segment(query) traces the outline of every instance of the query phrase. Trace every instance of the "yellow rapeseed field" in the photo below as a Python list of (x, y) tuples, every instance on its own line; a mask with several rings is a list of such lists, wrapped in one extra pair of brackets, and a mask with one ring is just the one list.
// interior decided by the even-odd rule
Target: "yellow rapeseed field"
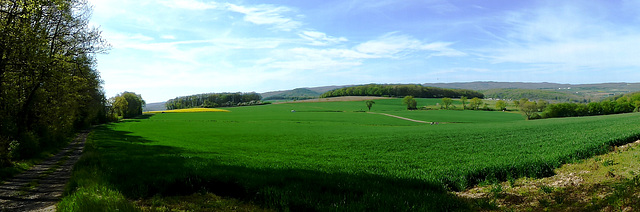
[(191, 108), (187, 109), (181, 109), (171, 110), (159, 111), (155, 111), (143, 112), (146, 114), (165, 113), (181, 113), (200, 112), (230, 112), (230, 111), (222, 109), (206, 108)]

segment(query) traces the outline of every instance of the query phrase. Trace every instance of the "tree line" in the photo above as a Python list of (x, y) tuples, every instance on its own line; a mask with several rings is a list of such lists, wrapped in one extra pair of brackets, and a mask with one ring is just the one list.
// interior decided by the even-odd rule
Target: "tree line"
[(345, 96), (376, 96), (399, 97), (411, 96), (417, 98), (441, 98), (445, 97), (452, 98), (459, 98), (463, 96), (470, 98), (483, 98), (484, 94), (476, 91), (464, 89), (452, 89), (432, 87), (427, 87), (420, 85), (415, 85), (411, 84), (407, 85), (392, 85), (370, 84), (368, 85), (362, 85), (337, 89), (324, 93), (319, 97), (323, 98)]
[(101, 86), (102, 82), (95, 66), (94, 54), (105, 52), (110, 47), (102, 38), (99, 30), (89, 25), (91, 10), (86, 0), (67, 0), (45, 1), (21, 0), (0, 0), (0, 167), (11, 166), (11, 161), (29, 157), (37, 153), (42, 149), (58, 146), (65, 142), (78, 129), (85, 128), (93, 124), (107, 121), (106, 99)]
[(226, 107), (240, 106), (257, 105), (263, 104), (260, 100), (262, 99), (261, 95), (254, 92), (248, 93), (216, 93), (200, 94), (188, 96), (179, 97), (169, 100), (165, 104), (166, 110), (180, 109), (201, 107), (205, 108)]
[(626, 113), (635, 112), (639, 112), (640, 108), (640, 93), (632, 93), (625, 95), (619, 96), (613, 99), (609, 99), (598, 102), (592, 102), (587, 104), (583, 103), (565, 103), (551, 104), (547, 106), (545, 111), (541, 115), (542, 118), (568, 117), (581, 116), (585, 116), (604, 115)]

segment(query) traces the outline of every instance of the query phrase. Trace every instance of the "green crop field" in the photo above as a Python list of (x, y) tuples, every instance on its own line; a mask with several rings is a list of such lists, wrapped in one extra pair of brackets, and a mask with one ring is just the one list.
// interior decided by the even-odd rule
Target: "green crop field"
[[(232, 112), (188, 113), (163, 113), (95, 128), (87, 145), (88, 154), (77, 164), (63, 206), (82, 197), (84, 189), (98, 184), (132, 199), (189, 194), (196, 192), (210, 192), (257, 203), (265, 207), (281, 210), (329, 210), (354, 211), (373, 210), (392, 211), (417, 210), (451, 210), (467, 208), (464, 201), (446, 192), (453, 190), (461, 190), (483, 181), (502, 180), (524, 176), (539, 177), (551, 175), (554, 168), (562, 164), (608, 151), (608, 146), (622, 144), (640, 139), (640, 113), (633, 114), (526, 121), (518, 114), (504, 112), (431, 110), (427, 111), (406, 111), (400, 99), (376, 100), (371, 112), (390, 114), (430, 122), (442, 122), (437, 125), (418, 123), (378, 114), (360, 112), (368, 109), (363, 102), (296, 103), (232, 108), (224, 108)], [(435, 105), (440, 99), (418, 99), (418, 106)]]

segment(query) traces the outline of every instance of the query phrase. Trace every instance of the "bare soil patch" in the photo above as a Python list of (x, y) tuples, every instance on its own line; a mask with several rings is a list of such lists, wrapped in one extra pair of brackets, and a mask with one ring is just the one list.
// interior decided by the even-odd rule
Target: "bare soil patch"
[(84, 148), (84, 145), (88, 132), (82, 132), (66, 147), (54, 156), (26, 171), (8, 180), (0, 185), (0, 211), (56, 211), (55, 205), (61, 199), (65, 184), (69, 180), (72, 168), (79, 158)]
[(640, 209), (640, 172), (640, 166), (637, 162), (640, 157), (640, 141), (613, 148), (610, 153), (583, 160), (577, 163), (566, 164), (554, 170), (556, 174), (550, 177), (538, 179), (528, 178), (522, 178), (507, 182), (480, 185), (462, 192), (455, 192), (458, 196), (482, 206), (478, 210), (487, 211), (501, 211), (505, 210), (524, 211), (634, 211)]

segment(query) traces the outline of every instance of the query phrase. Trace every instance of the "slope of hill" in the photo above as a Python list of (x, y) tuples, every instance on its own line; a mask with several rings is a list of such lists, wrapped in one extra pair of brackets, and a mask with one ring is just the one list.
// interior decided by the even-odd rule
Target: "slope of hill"
[(427, 86), (447, 88), (470, 89), (475, 90), (484, 90), (504, 88), (519, 89), (554, 89), (571, 87), (573, 85), (567, 84), (550, 83), (546, 82), (538, 83), (516, 82), (504, 82), (482, 81), (478, 81), (476, 82), (472, 82), (450, 83), (426, 83), (422, 85)]
[(263, 100), (296, 100), (309, 99), (318, 98), (319, 97), (321, 93), (316, 92), (306, 88), (297, 88), (292, 90), (283, 92), (278, 94), (266, 97), (263, 97)]
[(501, 88), (499, 89), (493, 89), (482, 91), (486, 98), (503, 99), (517, 100), (525, 98), (532, 100), (545, 100), (557, 102), (583, 102), (587, 101), (584, 96), (580, 96), (572, 93), (561, 92), (554, 90), (530, 89), (521, 89)]
[(167, 102), (159, 102), (157, 103), (149, 103), (145, 105), (147, 106), (143, 107), (143, 109), (144, 112), (151, 111), (157, 111), (166, 110), (165, 103)]
[(594, 101), (598, 101), (608, 97), (639, 91), (640, 91), (640, 83), (610, 83), (588, 84), (564, 84), (543, 82), (541, 83), (513, 82), (498, 82), (485, 81), (481, 82), (448, 83), (426, 83), (422, 85), (446, 88), (454, 88), (478, 90), (505, 89), (533, 89), (540, 90), (555, 91), (577, 96), (581, 99)]
[[(353, 85), (333, 86), (328, 86), (305, 88), (298, 88), (290, 90), (285, 90), (265, 92), (260, 94), (263, 98), (263, 100), (270, 100), (273, 95), (275, 99), (283, 97), (303, 97), (308, 96), (314, 98), (321, 96), (319, 95), (328, 91), (345, 87), (349, 87)], [(295, 96), (297, 95), (303, 95), (301, 96)], [(291, 99), (293, 98), (288, 98)]]

